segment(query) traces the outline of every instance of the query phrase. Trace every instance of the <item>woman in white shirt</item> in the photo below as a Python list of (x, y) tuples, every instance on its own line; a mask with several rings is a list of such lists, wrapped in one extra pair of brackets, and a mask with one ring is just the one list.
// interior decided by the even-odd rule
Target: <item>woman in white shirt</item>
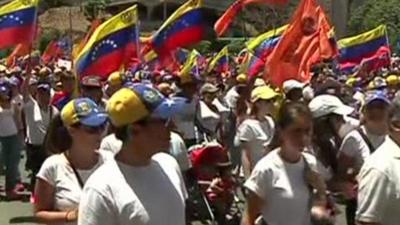
[(37, 175), (34, 200), (35, 210), (35, 215), (39, 222), (50, 224), (76, 224), (78, 212), (78, 208), (84, 184), (91, 174), (105, 161), (105, 157), (97, 151), (100, 145), (102, 137), (107, 121), (107, 115), (101, 111), (97, 105), (91, 100), (87, 98), (79, 98), (68, 103), (63, 109), (60, 116), (56, 116), (53, 120), (49, 128), (46, 143), (46, 149), (56, 154), (50, 157), (45, 161)]
[[(242, 225), (253, 225), (260, 213), (265, 221), (270, 225), (311, 225), (311, 213), (317, 218), (322, 219), (329, 218), (328, 210), (325, 209), (326, 202), (325, 193), (325, 187), (322, 179), (315, 171), (316, 159), (311, 155), (302, 152), (311, 143), (312, 131), (312, 116), (310, 111), (307, 106), (301, 103), (290, 102), (284, 105), (280, 111), (277, 123), (280, 129), (280, 136), (281, 144), (279, 148), (272, 151), (258, 162), (245, 184), (248, 191), (247, 200), (247, 207), (243, 218)], [(317, 200), (310, 204), (312, 195), (309, 186), (315, 187)]]
[(268, 146), (271, 142), (275, 134), (275, 125), (271, 115), (274, 110), (274, 103), (278, 95), (277, 93), (267, 86), (262, 86), (254, 89), (251, 94), (251, 99), (252, 105), (251, 107), (250, 118), (244, 120), (237, 129), (236, 140), (240, 141), (240, 147), (242, 151), (242, 163), (245, 176), (248, 177), (256, 164), (268, 151)]
[(16, 122), (16, 115), (18, 115), (18, 107), (12, 103), (12, 96), (11, 89), (9, 84), (5, 82), (0, 85), (0, 141), (2, 158), (4, 161), (6, 170), (5, 172), (6, 177), (5, 181), (6, 197), (10, 200), (19, 198), (17, 191), (17, 185), (19, 181), (20, 175), (19, 168), (21, 145)]

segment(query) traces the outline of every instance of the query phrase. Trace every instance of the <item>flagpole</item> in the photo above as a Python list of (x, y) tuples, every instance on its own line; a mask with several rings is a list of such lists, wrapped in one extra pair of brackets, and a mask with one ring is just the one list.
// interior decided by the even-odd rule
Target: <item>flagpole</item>
[(71, 71), (74, 67), (73, 52), (73, 45), (72, 47), (73, 39), (73, 28), (72, 15), (72, 11), (70, 6), (69, 11), (69, 25), (70, 27), (69, 32), (71, 48), (70, 53), (71, 67)]
[(135, 29), (135, 37), (136, 41), (135, 39), (136, 45), (136, 53), (138, 58), (141, 62), (143, 61), (142, 57), (140, 53), (140, 21), (138, 17), (138, 15), (136, 19), (137, 23), (134, 29)]

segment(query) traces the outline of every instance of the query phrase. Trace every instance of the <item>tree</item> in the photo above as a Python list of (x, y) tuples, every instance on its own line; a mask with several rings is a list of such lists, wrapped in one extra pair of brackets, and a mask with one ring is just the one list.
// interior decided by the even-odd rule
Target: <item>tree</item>
[(85, 16), (90, 20), (92, 20), (96, 18), (98, 18), (99, 13), (102, 11), (104, 11), (107, 5), (110, 1), (111, 0), (86, 0), (84, 3)]
[(370, 0), (366, 0), (364, 4), (356, 8), (353, 8), (350, 18), (348, 26), (349, 35), (355, 35), (372, 29), (382, 24), (386, 24), (388, 29), (389, 39), (392, 46), (394, 47), (400, 33), (400, 0), (388, 0), (382, 1)]

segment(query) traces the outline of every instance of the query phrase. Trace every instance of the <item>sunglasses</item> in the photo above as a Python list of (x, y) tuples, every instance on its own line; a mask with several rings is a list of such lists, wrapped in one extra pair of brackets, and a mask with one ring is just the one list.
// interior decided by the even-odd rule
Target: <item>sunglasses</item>
[(106, 124), (104, 124), (102, 125), (97, 127), (93, 127), (82, 125), (79, 126), (82, 130), (89, 134), (99, 134), (103, 133), (106, 127)]

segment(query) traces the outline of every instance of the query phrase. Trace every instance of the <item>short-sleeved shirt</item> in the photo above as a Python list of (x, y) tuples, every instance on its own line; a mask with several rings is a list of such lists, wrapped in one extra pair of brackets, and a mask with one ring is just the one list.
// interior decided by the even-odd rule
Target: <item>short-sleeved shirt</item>
[(284, 161), (279, 155), (279, 149), (270, 152), (258, 162), (249, 178), (245, 183), (245, 187), (267, 202), (263, 207), (261, 213), (265, 221), (270, 225), (311, 225), (310, 219), (311, 197), (309, 188), (304, 178), (306, 166), (305, 159), (312, 170), (316, 171), (316, 161), (315, 157), (303, 152), (304, 157), (297, 163), (289, 163)]
[(49, 118), (55, 116), (59, 111), (53, 106), (49, 106), (46, 111), (41, 109), (36, 101), (30, 96), (29, 99), (24, 105), (25, 118), (27, 130), (27, 143), (35, 145), (42, 145), (49, 125), (52, 118)]
[[(78, 224), (83, 225), (97, 225), (101, 224), (114, 225), (185, 225), (185, 199), (187, 199), (187, 194), (182, 176), (178, 165), (175, 159), (169, 155), (164, 153), (160, 153), (152, 157), (151, 165), (140, 167), (130, 166), (114, 160), (109, 160), (94, 173), (85, 185), (84, 193), (79, 209)], [(104, 182), (104, 177), (112, 178), (112, 182)]]
[[(349, 133), (344, 138), (341, 146), (339, 152), (351, 157), (355, 160), (355, 168), (361, 168), (366, 158), (370, 156), (372, 150), (368, 146), (368, 145), (364, 140), (358, 130), (354, 130)], [(371, 134), (367, 132), (365, 127), (363, 125), (361, 129), (368, 138), (375, 150), (383, 143), (385, 139), (385, 135), (380, 136)]]
[(356, 219), (359, 221), (373, 223), (378, 223), (384, 225), (398, 225), (400, 222), (400, 147), (389, 137), (387, 137), (384, 142), (365, 162), (358, 176), (359, 185), (358, 198), (358, 207), (356, 215)]
[(273, 120), (271, 117), (267, 116), (265, 120), (261, 121), (254, 119), (248, 119), (244, 120), (240, 126), (239, 126), (237, 134), (237, 138), (240, 142), (244, 142), (248, 143), (251, 158), (252, 162), (250, 162), (254, 165), (265, 155), (267, 147), (271, 142), (274, 136), (275, 132), (275, 125)]
[[(54, 201), (54, 206), (56, 210), (63, 211), (73, 210), (78, 208), (82, 193), (82, 189), (77, 178), (64, 154), (56, 154), (46, 159), (40, 170), (36, 177), (43, 180), (55, 188)], [(77, 170), (83, 182), (85, 183), (91, 174), (102, 164), (106, 161), (106, 157), (100, 153), (99, 161), (92, 169), (88, 170)], [(64, 223), (67, 224), (77, 224), (75, 223)]]

